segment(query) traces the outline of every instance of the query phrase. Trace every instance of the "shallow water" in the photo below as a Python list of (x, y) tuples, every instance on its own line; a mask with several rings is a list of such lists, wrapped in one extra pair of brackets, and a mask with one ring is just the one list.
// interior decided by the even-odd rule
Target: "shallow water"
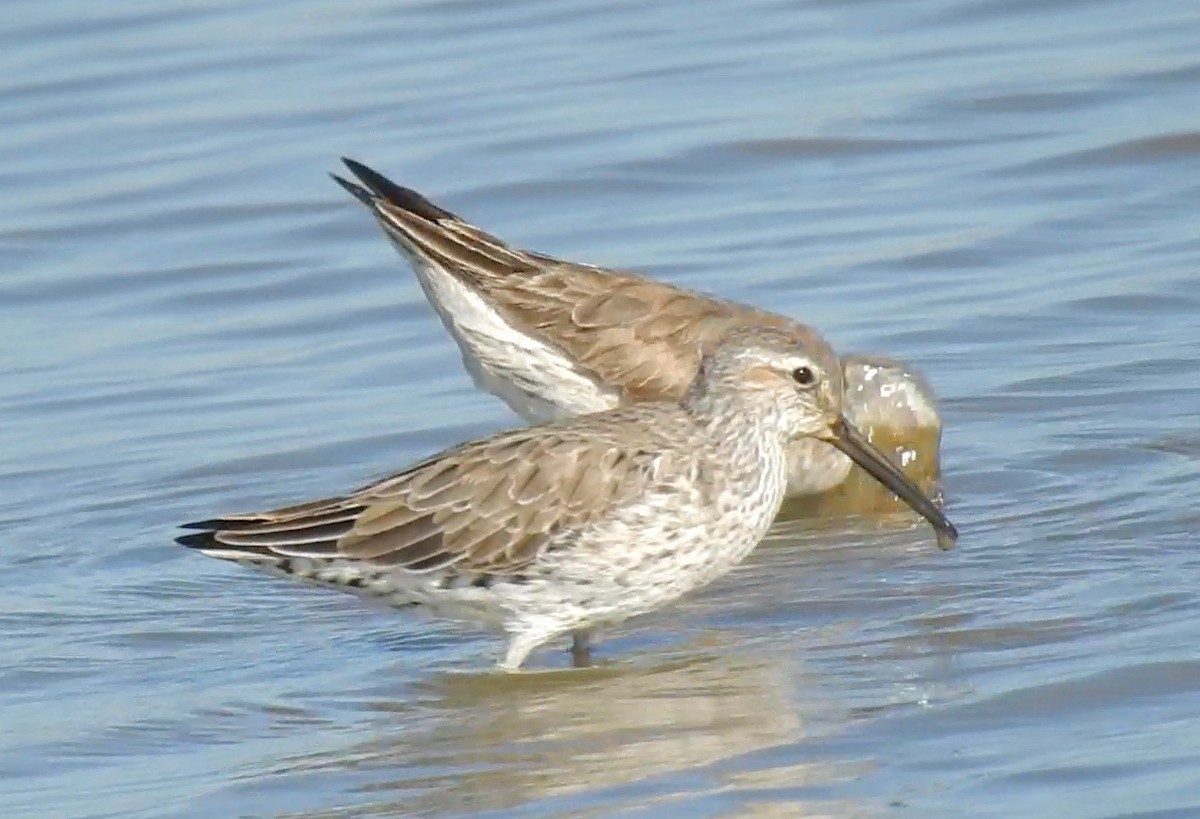
[[(922, 816), (1186, 817), (1200, 814), (1200, 613), (1198, 392), (1200, 12), (1194, 3), (989, 0), (716, 3), (508, 2), (98, 4), (59, 0), (10, 6), (0, 33), (0, 532), (0, 800), (9, 816), (398, 816), (482, 813), (524, 816)], [(744, 567), (703, 594), (607, 635), (598, 669), (567, 674), (565, 651), (540, 652), (532, 675), (515, 680), (485, 671), (496, 645), (482, 635), (363, 608), (352, 598), (267, 579), (173, 546), (174, 524), (221, 510), (253, 509), (337, 491), (466, 437), (515, 423), (501, 403), (474, 390), (412, 278), (365, 212), (324, 176), (342, 153), (369, 163), (515, 243), (577, 260), (627, 267), (811, 320), (841, 349), (887, 352), (921, 367), (943, 397), (945, 493), (963, 536), (957, 552), (938, 553), (924, 529), (826, 518), (785, 523)]]

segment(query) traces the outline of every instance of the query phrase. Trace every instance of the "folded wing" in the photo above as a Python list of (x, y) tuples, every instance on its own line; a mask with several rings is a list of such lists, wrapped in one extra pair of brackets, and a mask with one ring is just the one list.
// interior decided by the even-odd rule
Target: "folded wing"
[(583, 434), (569, 428), (521, 429), (453, 449), (347, 495), (259, 513), (233, 515), (184, 525), (202, 531), (179, 538), (180, 543), (226, 559), (251, 560), (296, 557), (358, 560), (418, 573), (453, 567), (466, 571), (494, 574), (517, 573), (529, 565), (553, 536), (582, 530), (613, 507), (642, 493), (655, 472), (653, 448), (612, 436)]

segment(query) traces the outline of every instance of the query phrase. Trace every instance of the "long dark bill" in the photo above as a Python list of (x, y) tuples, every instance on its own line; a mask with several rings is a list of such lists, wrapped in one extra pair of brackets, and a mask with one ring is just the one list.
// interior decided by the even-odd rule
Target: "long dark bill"
[(918, 513), (931, 523), (936, 535), (938, 546), (944, 550), (952, 549), (958, 538), (957, 530), (941, 511), (890, 459), (871, 444), (858, 429), (843, 417), (837, 422), (832, 431), (834, 436), (826, 440), (845, 454), (854, 462)]

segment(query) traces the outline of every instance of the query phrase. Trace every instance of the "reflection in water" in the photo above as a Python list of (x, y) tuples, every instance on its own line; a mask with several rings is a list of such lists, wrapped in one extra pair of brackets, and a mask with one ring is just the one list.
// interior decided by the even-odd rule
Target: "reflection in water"
[[(370, 790), (389, 794), (366, 808), (373, 815), (498, 809), (537, 800), (635, 783), (660, 776), (698, 770), (725, 760), (797, 741), (805, 735), (805, 716), (822, 706), (808, 694), (796, 694), (788, 665), (760, 655), (695, 653), (640, 667), (625, 663), (583, 671), (532, 672), (514, 676), (497, 673), (446, 674), (420, 685), (415, 697), (368, 703), (368, 710), (377, 711), (372, 739), (344, 748), (289, 760), (278, 773), (370, 770)], [(841, 776), (830, 762), (809, 762), (772, 768), (768, 778), (795, 787)]]

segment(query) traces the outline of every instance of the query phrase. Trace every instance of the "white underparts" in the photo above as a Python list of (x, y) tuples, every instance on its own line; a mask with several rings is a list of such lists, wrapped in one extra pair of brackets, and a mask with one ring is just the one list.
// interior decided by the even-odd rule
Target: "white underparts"
[(522, 417), (531, 422), (554, 420), (562, 417), (614, 408), (619, 402), (615, 391), (592, 378), (559, 350), (509, 324), (486, 299), (451, 273), (399, 244), (411, 262), (423, 291), (461, 350), (465, 366), (477, 387), (500, 398)]

